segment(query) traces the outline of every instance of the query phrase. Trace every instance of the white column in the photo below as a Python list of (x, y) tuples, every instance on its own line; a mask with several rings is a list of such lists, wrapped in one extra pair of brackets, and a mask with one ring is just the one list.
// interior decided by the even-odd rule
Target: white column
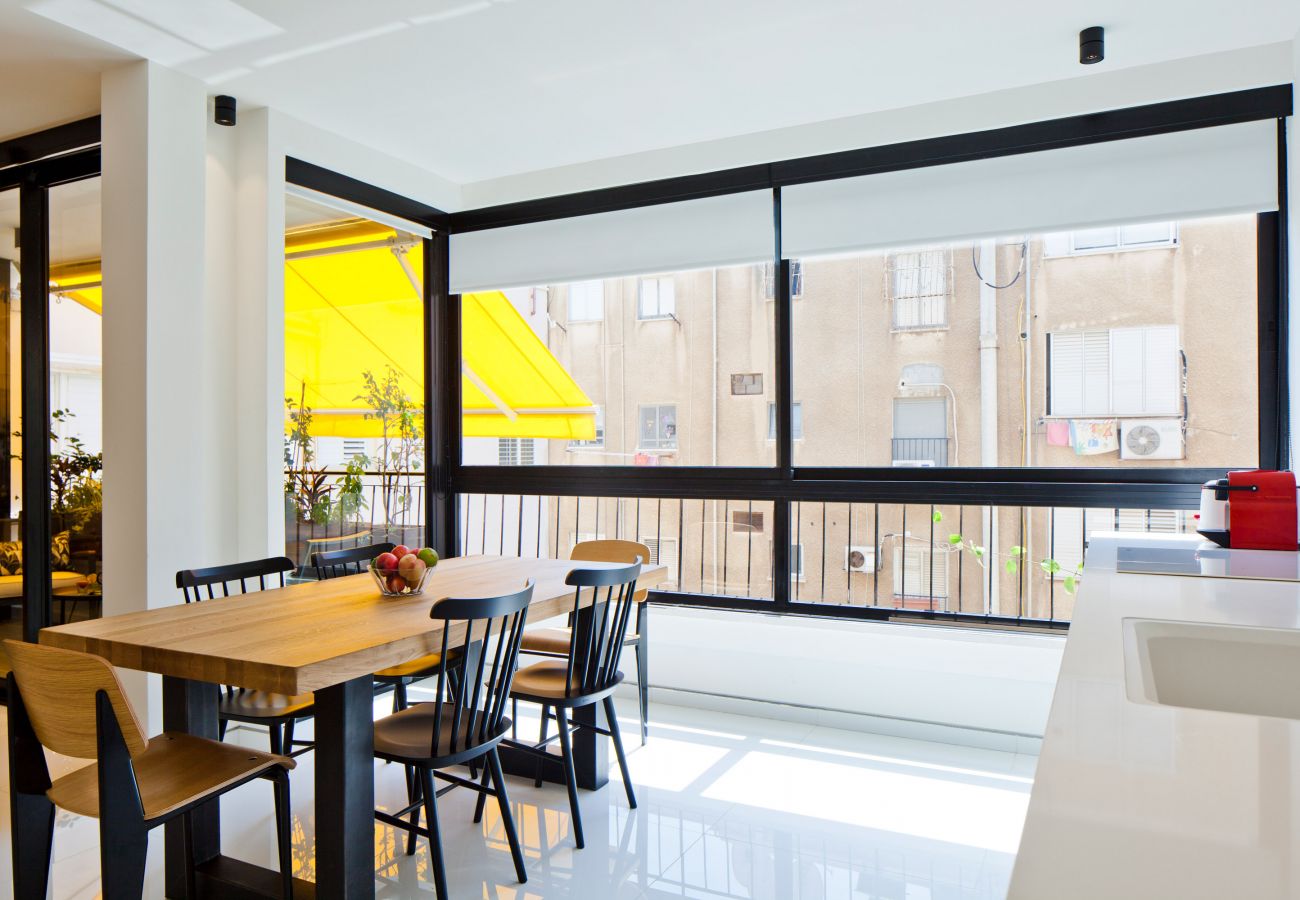
[(235, 457), (238, 463), (237, 508), (239, 559), (251, 559), (284, 554), (283, 453), (285, 411), (284, 392), (284, 149), (278, 118), (266, 108), (241, 113), (236, 128), (236, 232), (234, 267), (236, 338), (229, 351), (236, 366), (234, 382), (237, 416)]
[[(201, 83), (149, 62), (137, 62), (106, 72), (102, 84), (103, 148), (103, 256), (104, 290), (103, 342), (104, 530), (105, 616), (179, 603), (174, 577), (177, 569), (203, 563), (206, 531), (202, 499), (203, 420), (208, 414), (202, 402), (205, 204), (205, 92)], [(152, 733), (161, 727), (160, 681), (140, 676), (131, 679), (130, 689)]]

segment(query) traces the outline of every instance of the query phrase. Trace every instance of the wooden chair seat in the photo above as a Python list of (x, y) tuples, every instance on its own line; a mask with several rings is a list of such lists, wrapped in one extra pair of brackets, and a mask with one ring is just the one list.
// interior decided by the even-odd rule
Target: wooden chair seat
[[(416, 680), (437, 675), (442, 663), (442, 658), (440, 654), (434, 653), (391, 667), (375, 672), (375, 678), (380, 681), (391, 679), (411, 679)], [(451, 658), (456, 658), (454, 653)]]
[[(571, 629), (567, 627), (549, 627), (525, 630), (521, 644), (521, 653), (541, 653), (558, 656), (568, 656), (571, 644)], [(624, 641), (624, 645), (632, 645), (640, 640), (639, 635), (634, 632), (629, 632)]]
[(238, 721), (255, 722), (266, 719), (303, 718), (311, 716), (314, 699), (314, 694), (291, 695), (243, 689), (228, 695), (223, 693), (218, 704), (219, 715), (223, 718)]
[[(132, 760), (146, 822), (159, 818), (213, 795), (237, 783), (251, 779), (278, 766), (290, 771), (296, 765), (292, 759), (235, 745), (205, 739), (182, 733), (168, 732), (152, 738), (144, 752)], [(56, 780), (47, 792), (48, 798), (57, 806), (77, 814), (96, 818), (100, 815), (98, 765), (93, 763)]]
[[(521, 669), (515, 674), (511, 694), (519, 699), (547, 704), (566, 699), (566, 689), (568, 664), (566, 660), (547, 660)], [(622, 682), (624, 674), (617, 672), (609, 687)]]
[[(463, 712), (459, 731), (453, 730), (457, 709), (448, 702), (442, 705), (442, 726), (438, 731), (438, 747), (431, 747), (431, 741), (435, 731), (436, 703), (423, 701), (375, 722), (374, 742), (375, 754), (379, 758), (404, 763), (441, 764), (444, 759), (460, 755), (451, 748), (463, 752), (466, 747), (475, 747), (481, 711), (473, 713)], [(490, 730), (489, 741), (504, 736), (510, 728), (510, 719), (503, 717), (500, 725)], [(483, 754), (480, 748), (475, 755)]]

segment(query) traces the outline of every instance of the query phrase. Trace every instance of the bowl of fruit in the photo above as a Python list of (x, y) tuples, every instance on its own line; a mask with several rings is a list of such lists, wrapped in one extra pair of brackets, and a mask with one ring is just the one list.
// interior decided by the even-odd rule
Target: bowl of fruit
[(369, 569), (383, 596), (390, 597), (408, 596), (421, 594), (429, 574), (436, 566), (439, 560), (438, 554), (431, 548), (413, 549), (400, 544), (392, 550), (380, 554), (371, 561)]

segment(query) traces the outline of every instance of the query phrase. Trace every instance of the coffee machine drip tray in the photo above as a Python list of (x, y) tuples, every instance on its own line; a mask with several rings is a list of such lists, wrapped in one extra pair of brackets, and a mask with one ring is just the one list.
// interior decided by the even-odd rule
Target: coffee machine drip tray
[(1207, 577), (1273, 580), (1300, 582), (1300, 552), (1247, 550), (1230, 550), (1207, 543), (1198, 548), (1130, 547), (1117, 547), (1116, 572), (1128, 574), (1179, 575)]

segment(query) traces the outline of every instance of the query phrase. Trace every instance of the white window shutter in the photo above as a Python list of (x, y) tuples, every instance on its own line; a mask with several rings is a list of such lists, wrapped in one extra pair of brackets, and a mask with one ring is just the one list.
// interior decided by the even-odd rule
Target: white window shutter
[(1112, 386), (1111, 381), (1111, 349), (1109, 335), (1104, 331), (1083, 332), (1083, 412), (1088, 415), (1108, 415), (1111, 411)]
[(1110, 330), (1112, 411), (1118, 415), (1140, 415), (1146, 413), (1144, 368), (1145, 342), (1142, 328), (1120, 328)]
[(1053, 333), (1049, 336), (1050, 344), (1050, 372), (1051, 406), (1049, 413), (1054, 416), (1075, 416), (1084, 414), (1084, 347), (1083, 334), (1079, 332)]
[(1145, 381), (1144, 400), (1145, 412), (1152, 415), (1180, 415), (1181, 374), (1178, 331), (1177, 325), (1149, 326), (1144, 329)]

